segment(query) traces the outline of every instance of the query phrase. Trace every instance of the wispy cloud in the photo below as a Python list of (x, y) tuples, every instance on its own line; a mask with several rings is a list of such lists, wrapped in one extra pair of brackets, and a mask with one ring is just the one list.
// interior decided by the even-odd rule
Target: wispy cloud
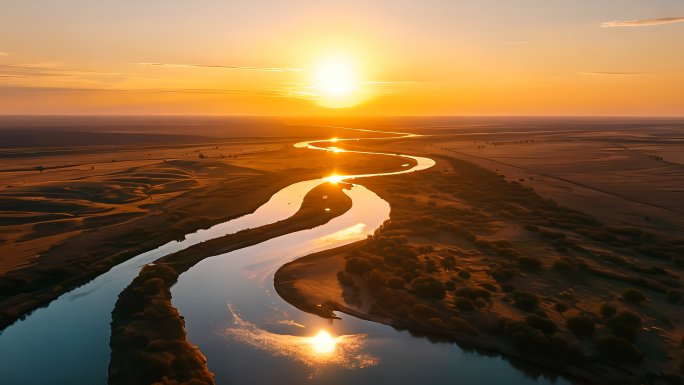
[(647, 19), (643, 20), (621, 21), (606, 22), (602, 24), (602, 27), (618, 27), (641, 26), (646, 26), (664, 24), (684, 21), (684, 17), (663, 17), (665, 18)]
[(7, 56), (10, 54), (5, 52), (0, 52), (0, 56)]
[(432, 83), (434, 82), (424, 81), (378, 81), (374, 82), (361, 82), (357, 84), (427, 84)]
[(230, 66), (216, 65), (192, 64), (180, 64), (158, 63), (130, 63), (134, 65), (149, 66), (172, 67), (191, 67), (206, 68), (229, 69), (245, 70), (254, 71), (266, 71), (271, 72), (294, 71), (300, 71), (303, 69), (281, 68), (259, 67)]
[(578, 72), (579, 74), (588, 75), (641, 75), (650, 74), (647, 72)]

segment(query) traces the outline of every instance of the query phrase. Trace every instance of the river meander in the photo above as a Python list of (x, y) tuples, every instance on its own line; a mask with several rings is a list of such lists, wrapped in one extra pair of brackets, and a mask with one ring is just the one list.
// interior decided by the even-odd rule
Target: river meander
[[(423, 382), (435, 384), (459, 383), (472, 384), (492, 384), (568, 383), (562, 379), (539, 377), (540, 370), (531, 367), (524, 371), (516, 369), (498, 355), (489, 356), (462, 349), (453, 343), (435, 342), (383, 325), (342, 314), (340, 320), (331, 321), (299, 311), (281, 299), (273, 290), (273, 274), (282, 265), (301, 256), (363, 239), (389, 217), (389, 204), (361, 185), (345, 191), (354, 203), (348, 212), (319, 227), (278, 237), (253, 246), (203, 260), (181, 276), (172, 290), (173, 304), (185, 318), (189, 342), (197, 346), (207, 358), (209, 370), (214, 373), (217, 384), (297, 384), (308, 383), (345, 384), (413, 384)], [(328, 180), (318, 179), (294, 184), (280, 191), (254, 213), (189, 235), (182, 242), (172, 242), (121, 264), (84, 286), (67, 294), (5, 330), (0, 336), (0, 379), (3, 384), (105, 384), (110, 353), (109, 344), (111, 313), (118, 295), (137, 275), (142, 266), (159, 258), (203, 241), (248, 228), (254, 228), (288, 218), (296, 212), (307, 192)], [(434, 160), (405, 156), (417, 161), (417, 165), (401, 172), (410, 172), (432, 167)], [(313, 150), (330, 150), (307, 142), (298, 145)], [(330, 334), (315, 338), (321, 331)]]

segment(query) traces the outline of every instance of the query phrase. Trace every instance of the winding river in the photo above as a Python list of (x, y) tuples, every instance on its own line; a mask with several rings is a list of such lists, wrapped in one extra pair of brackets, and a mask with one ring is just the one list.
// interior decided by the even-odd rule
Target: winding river
[[(300, 384), (304, 383), (349, 384), (413, 384), (421, 382), (441, 383), (492, 384), (569, 383), (538, 368), (517, 363), (515, 367), (497, 355), (485, 355), (464, 349), (452, 343), (434, 342), (391, 327), (340, 314), (342, 319), (332, 321), (299, 311), (281, 299), (273, 290), (273, 274), (283, 264), (302, 256), (363, 239), (389, 217), (389, 204), (367, 189), (358, 185), (346, 191), (354, 204), (348, 212), (319, 227), (274, 238), (259, 244), (203, 260), (181, 276), (172, 290), (173, 304), (185, 318), (189, 342), (197, 346), (207, 358), (209, 370), (214, 373), (217, 384)], [(106, 384), (109, 359), (110, 314), (118, 295), (137, 275), (142, 266), (164, 256), (201, 242), (248, 228), (263, 226), (292, 216), (299, 208), (306, 193), (322, 183), (362, 177), (418, 171), (435, 165), (431, 159), (403, 155), (385, 154), (414, 159), (418, 164), (403, 171), (385, 174), (338, 176), (301, 182), (285, 187), (253, 213), (186, 236), (182, 242), (171, 242), (119, 265), (87, 284), (67, 294), (5, 330), (0, 336), (0, 382), (4, 384)], [(330, 140), (296, 144), (303, 150), (344, 151), (330, 146)]]

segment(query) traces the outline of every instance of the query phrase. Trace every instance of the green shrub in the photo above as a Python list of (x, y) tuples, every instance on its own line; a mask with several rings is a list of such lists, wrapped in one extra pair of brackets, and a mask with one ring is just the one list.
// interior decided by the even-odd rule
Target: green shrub
[(458, 276), (464, 279), (469, 279), (471, 276), (470, 272), (465, 269), (462, 269), (462, 270), (458, 272)]
[(539, 267), (541, 266), (541, 262), (538, 257), (528, 256), (521, 256), (517, 258), (517, 263), (524, 266), (531, 267)]
[(467, 298), (463, 297), (457, 297), (454, 301), (455, 306), (461, 311), (471, 311), (475, 309), (475, 307), (473, 301)]
[(627, 339), (610, 335), (596, 338), (596, 347), (598, 351), (612, 360), (620, 363), (637, 364), (643, 360), (643, 354), (630, 342)]
[(489, 301), (491, 297), (491, 295), (489, 291), (481, 288), (473, 288), (473, 291), (476, 296), (480, 298), (484, 298), (487, 301)]
[(588, 317), (578, 315), (574, 315), (567, 318), (566, 325), (571, 332), (578, 336), (583, 337), (588, 337), (594, 334), (595, 329), (595, 325), (592, 319)]
[(684, 296), (681, 291), (673, 289), (669, 290), (666, 294), (667, 299), (673, 302), (677, 303), (681, 302), (684, 297)]
[(568, 262), (564, 260), (559, 259), (553, 262), (553, 269), (557, 271), (566, 273), (572, 271), (572, 265)]
[(554, 305), (558, 313), (562, 313), (561, 314), (568, 310), (569, 310), (569, 305), (564, 302), (560, 301), (562, 302), (558, 302)]
[(456, 317), (452, 317), (449, 322), (449, 324), (455, 331), (469, 335), (474, 336), (478, 335), (480, 333), (476, 329), (469, 324), (466, 320)]
[(623, 291), (622, 296), (622, 298), (629, 302), (634, 303), (640, 303), (646, 300), (647, 298), (645, 294), (641, 291), (636, 289), (631, 288), (627, 288)]
[(605, 317), (609, 318), (613, 316), (617, 313), (617, 309), (614, 305), (606, 303), (607, 302), (602, 302), (600, 305), (599, 309), (599, 313)]
[(636, 341), (637, 335), (637, 330), (632, 326), (623, 322), (613, 326), (612, 334), (618, 337), (624, 338), (633, 343)]
[(543, 318), (536, 314), (529, 314), (526, 318), (526, 322), (528, 326), (538, 329), (542, 331), (547, 334), (552, 335), (557, 331), (557, 327), (555, 323), (549, 319)]
[(371, 270), (372, 266), (370, 262), (364, 258), (353, 257), (346, 260), (345, 271), (353, 274), (362, 275)]
[(447, 287), (447, 290), (455, 290), (456, 283), (453, 281), (449, 280), (445, 282), (445, 286)]
[(486, 307), (487, 306), (487, 302), (484, 298), (480, 297), (479, 297), (474, 301), (474, 305), (477, 307), (481, 309)]
[(412, 306), (412, 310), (415, 315), (421, 318), (435, 318), (439, 316), (439, 312), (435, 309), (426, 305), (422, 304), (419, 303)]
[(514, 286), (513, 286), (509, 284), (505, 284), (501, 286), (501, 290), (506, 293), (509, 293), (514, 291), (515, 290)]
[(636, 314), (627, 310), (623, 310), (612, 317), (608, 320), (608, 327), (615, 328), (617, 324), (623, 323), (627, 324), (635, 328), (641, 328), (642, 322), (641, 318)]

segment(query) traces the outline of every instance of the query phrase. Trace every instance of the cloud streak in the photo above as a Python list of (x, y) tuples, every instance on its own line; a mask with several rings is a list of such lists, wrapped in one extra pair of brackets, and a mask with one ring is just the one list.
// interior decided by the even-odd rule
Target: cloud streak
[(657, 25), (684, 21), (684, 17), (663, 17), (665, 18), (647, 19), (643, 20), (621, 21), (606, 22), (602, 24), (602, 27), (621, 27), (640, 26), (644, 26)]
[(579, 74), (588, 75), (641, 75), (650, 74), (647, 72), (578, 72)]
[(281, 68), (259, 67), (228, 66), (215, 65), (193, 64), (180, 64), (158, 63), (130, 63), (134, 65), (148, 66), (171, 67), (209, 68), (222, 69), (234, 69), (238, 70), (261, 71), (273, 72), (294, 71), (300, 71), (303, 69)]

